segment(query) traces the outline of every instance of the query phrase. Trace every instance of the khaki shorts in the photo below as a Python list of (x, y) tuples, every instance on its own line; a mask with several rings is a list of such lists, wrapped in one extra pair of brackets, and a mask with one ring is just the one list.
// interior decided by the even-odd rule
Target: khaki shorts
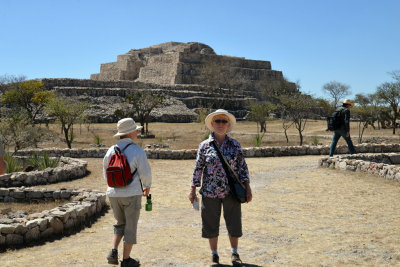
[(124, 237), (124, 242), (132, 244), (137, 244), (137, 226), (139, 218), (141, 206), (141, 202), (142, 196), (138, 194), (137, 196), (127, 197), (110, 197), (109, 199), (115, 218), (117, 222), (114, 226), (114, 234), (119, 235)]
[(222, 206), (227, 230), (230, 237), (242, 237), (241, 208), (241, 204), (235, 199), (230, 195), (229, 195), (222, 199), (202, 197), (201, 218), (202, 216), (202, 237), (207, 238), (213, 238), (219, 236), (219, 231), (221, 211)]

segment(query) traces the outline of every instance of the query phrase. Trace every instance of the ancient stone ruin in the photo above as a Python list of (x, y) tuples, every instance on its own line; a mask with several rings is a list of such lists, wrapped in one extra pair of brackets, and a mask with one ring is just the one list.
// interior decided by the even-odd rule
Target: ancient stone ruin
[(217, 55), (212, 48), (207, 45), (196, 42), (183, 43), (175, 42), (169, 42), (140, 49), (132, 49), (128, 53), (117, 56), (117, 62), (101, 64), (100, 73), (91, 75), (91, 79), (96, 80), (127, 80), (164, 85), (173, 85), (182, 84), (216, 86), (224, 88), (239, 89), (245, 90), (247, 95), (255, 97), (259, 97), (262, 90), (266, 85), (273, 87), (279, 87), (284, 78), (281, 71), (272, 70), (270, 61), (252, 60), (236, 57)]
[(295, 84), (286, 81), (281, 71), (272, 70), (270, 61), (252, 60), (236, 57), (217, 55), (212, 48), (204, 44), (193, 42), (185, 43), (169, 42), (140, 49), (132, 49), (128, 53), (118, 56), (116, 62), (101, 64), (100, 73), (91, 75), (91, 80), (73, 79), (41, 79), (47, 89), (54, 90), (57, 94), (66, 96), (79, 101), (85, 101), (91, 104), (88, 111), (89, 119), (93, 122), (115, 122), (117, 119), (113, 112), (122, 107), (123, 98), (135, 91), (145, 90), (166, 95), (167, 99), (162, 107), (156, 108), (151, 114), (153, 121), (176, 122), (190, 122), (196, 119), (196, 111), (199, 107), (214, 108), (224, 108), (235, 114), (238, 119), (245, 117), (248, 112), (249, 105), (263, 98), (268, 98), (264, 92), (266, 88), (279, 92), (284, 87), (286, 91), (297, 91)]

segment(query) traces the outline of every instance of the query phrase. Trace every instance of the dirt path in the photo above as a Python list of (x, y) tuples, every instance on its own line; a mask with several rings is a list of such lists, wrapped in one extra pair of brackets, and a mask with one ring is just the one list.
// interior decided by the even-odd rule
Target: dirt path
[[(251, 266), (380, 266), (400, 266), (399, 242), (400, 238), (400, 214), (397, 201), (400, 194), (400, 184), (369, 175), (336, 171), (315, 167), (319, 156), (303, 156), (305, 157), (253, 158), (247, 160), (251, 172), (254, 201), (243, 206), (244, 235), (241, 239), (239, 251), (244, 262)], [(193, 210), (186, 198), (194, 161), (151, 160), (154, 178), (152, 193), (154, 198), (152, 212), (142, 211), (139, 226), (139, 244), (134, 247), (132, 255), (140, 259), (143, 266), (208, 266), (210, 253), (207, 247), (207, 241), (200, 238), (201, 223), (199, 213)], [(0, 254), (1, 266), (108, 266), (104, 260), (110, 248), (113, 219), (110, 211), (92, 226), (74, 235), (39, 246), (10, 251)], [(59, 185), (65, 187), (88, 187), (104, 189), (100, 176), (101, 159), (88, 159), (91, 175), (83, 179)], [(230, 248), (224, 224), (222, 222), (219, 251), (222, 263), (229, 265)]]

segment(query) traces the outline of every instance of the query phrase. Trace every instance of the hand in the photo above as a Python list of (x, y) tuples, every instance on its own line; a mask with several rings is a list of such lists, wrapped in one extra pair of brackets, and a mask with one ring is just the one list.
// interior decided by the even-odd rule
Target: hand
[(248, 203), (252, 201), (252, 193), (250, 188), (249, 191), (248, 189), (246, 194), (247, 202)]
[(143, 196), (147, 197), (148, 196), (150, 191), (150, 187), (146, 187), (148, 188), (143, 188)]
[(251, 188), (248, 182), (245, 182), (244, 184), (246, 188), (247, 194), (246, 192), (246, 197), (247, 201), (246, 202), (248, 203), (252, 201), (252, 193)]
[(193, 204), (194, 200), (197, 199), (196, 193), (196, 189), (197, 188), (193, 187), (192, 186), (191, 191), (188, 196), (189, 199), (192, 204)]
[(347, 138), (350, 137), (350, 132), (347, 132), (346, 135)]

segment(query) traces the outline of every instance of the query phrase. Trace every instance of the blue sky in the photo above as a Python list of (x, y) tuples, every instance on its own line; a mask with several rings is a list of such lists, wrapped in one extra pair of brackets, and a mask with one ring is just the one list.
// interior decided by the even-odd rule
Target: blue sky
[(92, 73), (98, 73), (101, 63), (116, 61), (117, 56), (130, 50), (170, 41), (186, 42), (195, 41), (210, 45), (219, 54), (271, 61), (273, 70), (280, 70), (291, 82), (299, 80), (303, 91), (319, 97), (323, 96), (322, 85), (333, 80), (349, 85), (353, 95), (359, 93), (373, 93), (378, 85), (391, 79), (389, 71), (400, 70), (400, 0), (301, 0), (227, 1), (223, 0), (183, 1), (150, 1), (58, 0), (14, 1), (0, 0), (0, 74), (24, 75), (30, 78), (77, 78), (88, 79)]

